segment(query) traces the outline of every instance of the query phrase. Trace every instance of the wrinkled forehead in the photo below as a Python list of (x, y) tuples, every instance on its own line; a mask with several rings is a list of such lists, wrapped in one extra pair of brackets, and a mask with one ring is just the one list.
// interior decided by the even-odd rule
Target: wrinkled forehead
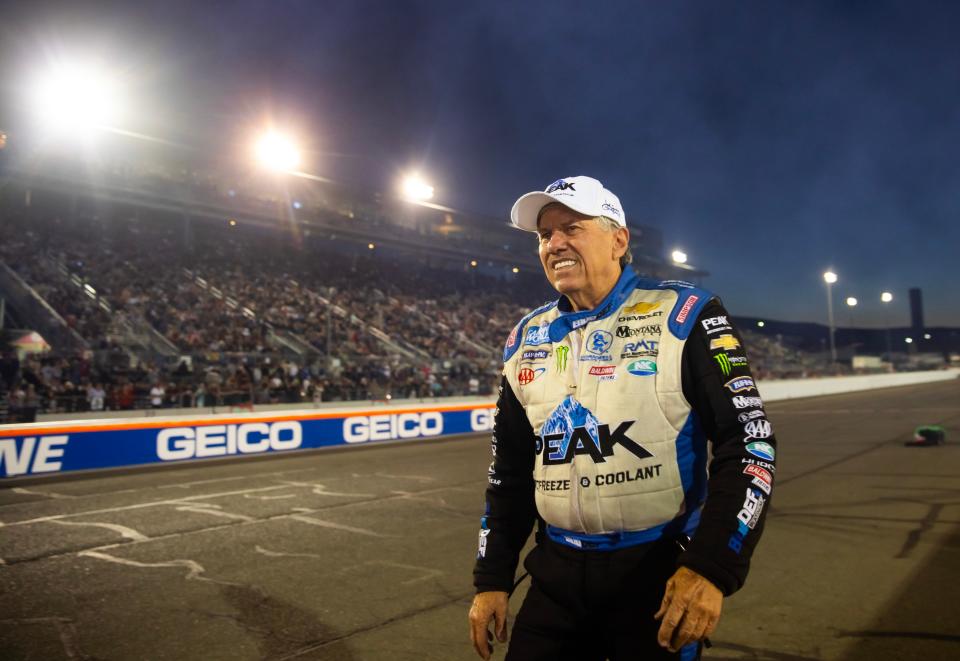
[(592, 216), (586, 215), (573, 210), (559, 202), (555, 202), (545, 205), (539, 212), (537, 218), (537, 226), (538, 230), (542, 228), (545, 215), (546, 221), (553, 228), (560, 227), (564, 227), (577, 221), (588, 220), (592, 220)]

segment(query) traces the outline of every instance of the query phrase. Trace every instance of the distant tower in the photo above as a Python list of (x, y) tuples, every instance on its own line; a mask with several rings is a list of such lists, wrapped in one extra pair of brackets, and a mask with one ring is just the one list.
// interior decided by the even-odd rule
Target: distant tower
[(922, 292), (920, 288), (911, 288), (909, 291), (911, 315), (911, 328), (915, 337), (921, 337), (924, 331), (923, 307), (922, 302)]

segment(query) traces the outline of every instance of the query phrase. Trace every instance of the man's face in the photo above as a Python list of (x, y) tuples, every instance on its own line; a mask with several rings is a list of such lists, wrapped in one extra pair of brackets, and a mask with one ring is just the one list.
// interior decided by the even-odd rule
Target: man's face
[[(627, 230), (606, 231), (596, 219), (578, 213), (560, 204), (551, 204), (544, 209), (538, 222), (539, 254), (547, 278), (555, 289), (581, 305), (607, 293), (620, 275), (619, 257), (625, 253), (628, 237)], [(588, 301), (576, 300), (581, 296), (586, 296)]]

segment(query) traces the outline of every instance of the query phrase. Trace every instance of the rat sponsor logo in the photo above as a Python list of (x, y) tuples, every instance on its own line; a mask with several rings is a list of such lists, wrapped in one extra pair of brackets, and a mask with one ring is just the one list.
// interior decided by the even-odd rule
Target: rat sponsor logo
[(658, 354), (659, 341), (643, 339), (635, 342), (629, 342), (624, 345), (621, 355), (621, 359), (627, 358), (644, 357), (656, 357)]

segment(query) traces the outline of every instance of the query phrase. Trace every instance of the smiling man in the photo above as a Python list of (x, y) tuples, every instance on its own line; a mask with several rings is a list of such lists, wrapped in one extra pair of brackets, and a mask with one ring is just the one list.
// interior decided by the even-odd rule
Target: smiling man
[[(507, 641), (507, 607), (521, 550), (536, 523), (536, 545), (523, 562), (533, 580), (514, 625), (506, 659), (521, 661), (541, 659), (695, 659), (719, 620), (723, 598), (742, 587), (770, 502), (777, 444), (750, 371), (743, 341), (716, 295), (687, 283), (640, 278), (630, 268), (629, 232), (620, 200), (595, 179), (581, 176), (563, 179), (517, 200), (510, 215), (515, 227), (538, 234), (540, 258), (546, 277), (562, 297), (529, 313), (511, 332), (504, 349), (504, 368), (492, 441), (493, 454), (474, 576), (477, 592), (469, 614), (472, 644), (483, 659), (491, 656), (489, 625), (493, 620), (496, 639)], [(712, 444), (713, 458), (707, 470), (708, 443)]]

